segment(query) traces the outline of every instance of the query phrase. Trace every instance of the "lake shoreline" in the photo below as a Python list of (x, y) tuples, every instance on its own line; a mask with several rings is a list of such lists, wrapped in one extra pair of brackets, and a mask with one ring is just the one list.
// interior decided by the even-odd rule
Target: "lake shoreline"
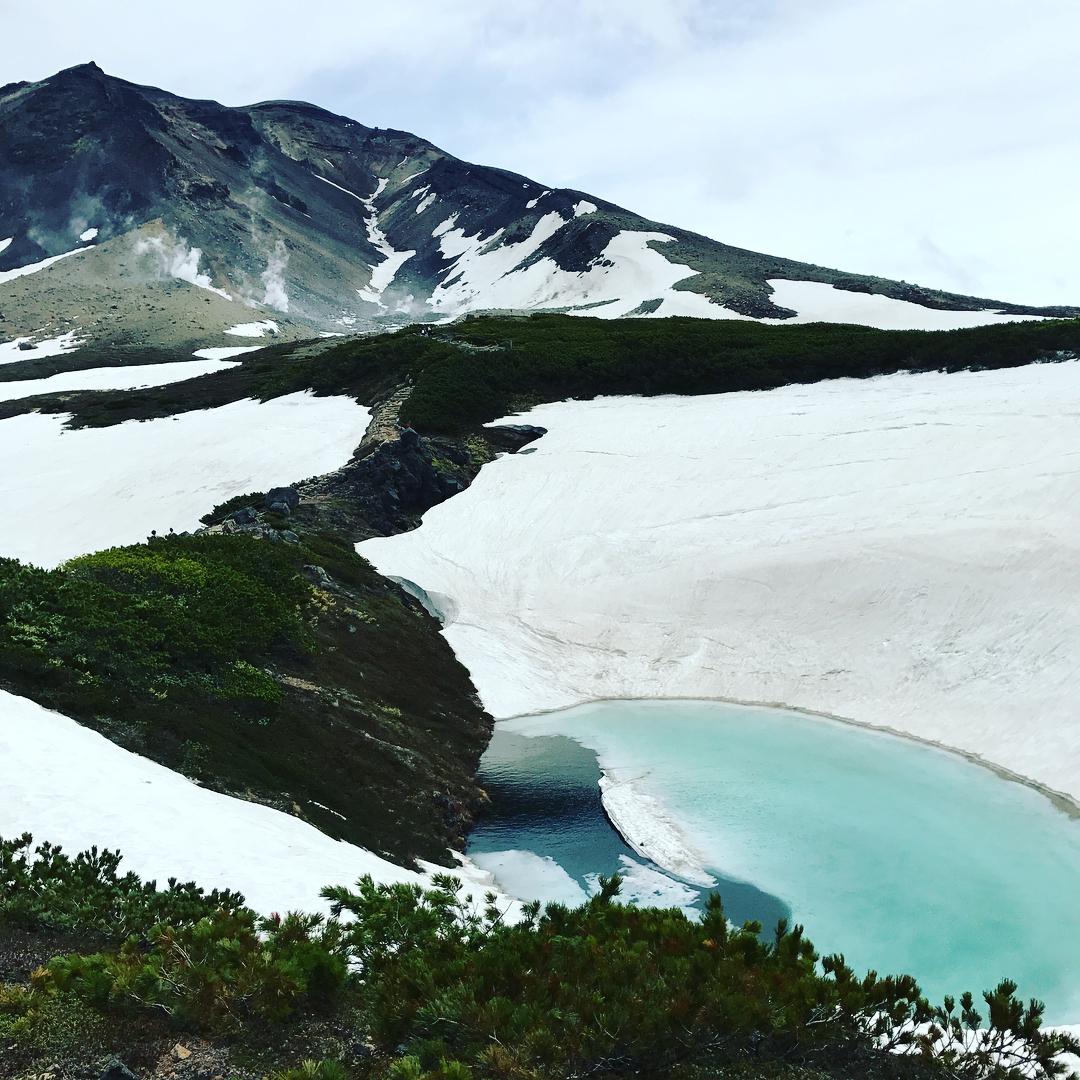
[[(1078, 847), (1077, 819), (1036, 785), (1022, 783), (1002, 790), (998, 781), (1017, 778), (964, 754), (895, 732), (818, 713), (710, 698), (593, 700), (587, 704), (500, 719), (495, 730), (516, 736), (569, 738), (594, 753), (600, 768), (600, 800), (606, 822), (634, 853), (662, 869), (667, 876), (728, 897), (732, 882), (784, 900), (794, 921), (806, 925), (821, 949), (843, 946), (856, 963), (890, 971), (914, 971), (932, 996), (974, 986), (989, 986), (1006, 972), (1042, 999), (1060, 1003), (1050, 1022), (1073, 1020), (1080, 1005), (1075, 984), (1064, 978), (1044, 929), (1030, 929), (1032, 912), (1048, 901), (1071, 923), (1067, 897), (1074, 894)], [(931, 924), (905, 922), (904, 910), (933, 913)], [(698, 868), (724, 881), (712, 890), (699, 878)], [(558, 768), (547, 769), (543, 783), (557, 788)], [(515, 836), (505, 847), (530, 847)], [(999, 907), (985, 903), (990, 895), (1001, 895)], [(751, 914), (767, 928), (776, 920)], [(937, 846), (918, 840), (933, 835)], [(825, 723), (806, 724), (807, 715)]]
[[(666, 696), (661, 697), (633, 696), (585, 698), (562, 706), (495, 718), (496, 724), (564, 712), (588, 705), (621, 702), (647, 703), (652, 702), (715, 703), (759, 709), (781, 710), (799, 715), (813, 717), (891, 736), (958, 756), (993, 773), (1004, 780), (1022, 785), (1039, 793), (1057, 809), (1071, 819), (1080, 820), (1080, 801), (1037, 780), (1019, 773), (1005, 765), (990, 760), (973, 751), (965, 750), (940, 741), (917, 735), (885, 725), (879, 725), (823, 711), (801, 707), (783, 702), (752, 700), (718, 696)], [(633, 842), (624, 836), (628, 844), (633, 847)]]

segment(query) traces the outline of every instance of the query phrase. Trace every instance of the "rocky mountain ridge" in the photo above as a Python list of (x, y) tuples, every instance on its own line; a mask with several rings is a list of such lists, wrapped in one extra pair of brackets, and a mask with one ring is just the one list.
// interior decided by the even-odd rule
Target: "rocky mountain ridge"
[(80, 339), (111, 345), (236, 345), (224, 333), (270, 317), (279, 337), (348, 333), (481, 311), (561, 310), (606, 317), (683, 315), (784, 320), (806, 312), (774, 303), (774, 281), (814, 282), (852, 294), (884, 296), (928, 310), (1070, 316), (1080, 308), (1035, 308), (944, 293), (879, 278), (849, 274), (735, 248), (682, 229), (651, 221), (594, 195), (552, 188), (505, 170), (470, 164), (407, 132), (369, 127), (306, 103), (275, 100), (238, 108), (181, 97), (112, 77), (90, 62), (37, 82), (0, 86), (0, 338), (43, 337), (74, 330)]

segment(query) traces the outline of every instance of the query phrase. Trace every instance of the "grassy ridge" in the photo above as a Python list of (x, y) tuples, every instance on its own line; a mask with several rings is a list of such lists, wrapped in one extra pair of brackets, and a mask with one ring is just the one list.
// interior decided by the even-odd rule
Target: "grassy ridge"
[[(447, 846), (458, 842), (477, 791), (471, 777), (489, 735), (489, 720), (477, 703), (468, 675), (439, 634), (438, 624), (341, 541), (311, 533), (300, 544), (274, 543), (243, 536), (172, 537), (80, 557), (53, 571), (0, 559), (0, 684), (101, 731), (113, 741), (217, 788), (263, 801), (303, 816), (324, 830), (398, 859), (444, 858)], [(327, 579), (304, 569), (315, 565), (328, 573)]]
[(453, 327), (454, 340), (476, 346), (500, 345), (498, 353), (458, 348), (423, 362), (413, 376), (416, 385), (407, 407), (412, 421), (422, 428), (441, 431), (463, 430), (523, 406), (556, 400), (616, 394), (699, 394), (763, 389), (835, 378), (862, 378), (894, 372), (1012, 367), (1067, 352), (1080, 354), (1080, 321), (1008, 324), (948, 332), (894, 331), (830, 324), (781, 326), (685, 319), (607, 321), (535, 315), (527, 320), (478, 320)]
[(522, 407), (557, 400), (615, 394), (698, 394), (763, 389), (835, 378), (861, 378), (903, 371), (955, 370), (1012, 367), (1080, 354), (1080, 319), (1013, 323), (950, 331), (888, 331), (838, 324), (768, 326), (746, 321), (718, 321), (681, 318), (605, 320), (556, 315), (527, 316), (471, 318), (441, 329), (413, 327), (394, 333), (334, 343), (280, 344), (258, 351), (232, 370), (166, 386), (126, 392), (74, 392), (0, 404), (0, 418), (31, 410), (72, 412), (74, 426), (102, 426), (222, 405), (245, 397), (267, 399), (307, 389), (323, 395), (344, 394), (370, 405), (401, 384), (413, 385), (405, 414), (421, 431), (456, 435)]

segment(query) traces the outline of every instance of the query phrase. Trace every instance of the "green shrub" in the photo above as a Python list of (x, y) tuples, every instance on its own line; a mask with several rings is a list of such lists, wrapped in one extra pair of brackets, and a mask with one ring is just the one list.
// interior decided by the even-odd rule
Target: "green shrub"
[(318, 1061), (312, 1060), (305, 1060), (297, 1067), (278, 1072), (273, 1076), (271, 1080), (347, 1080), (347, 1074), (340, 1064), (327, 1060)]
[[(68, 861), (43, 844), (43, 868), (35, 874), (23, 841), (0, 843), (13, 869), (2, 882), (0, 915), (33, 913), (48, 924), (99, 929), (110, 912), (130, 933), (117, 949), (57, 957), (33, 976), (32, 990), (0, 988), (0, 1034), (25, 1043), (47, 1015), (66, 1016), (65, 1031), (98, 1030), (84, 1007), (134, 1021), (149, 1010), (186, 1026), (233, 1033), (337, 1008), (358, 1009), (376, 1051), (368, 1075), (408, 1080), (559, 1080), (566, 1077), (768, 1075), (890, 1076), (926, 1080), (1031, 1080), (1058, 1075), (1057, 1054), (1080, 1051), (1077, 1040), (1041, 1030), (1042, 1004), (1019, 1002), (1009, 981), (984, 994), (986, 1021), (969, 995), (932, 1009), (911, 977), (856, 976), (840, 956), (819, 958), (800, 928), (780, 923), (767, 939), (756, 924), (729, 926), (717, 896), (696, 919), (677, 909), (642, 908), (618, 903), (619, 879), (602, 880), (599, 893), (581, 907), (526, 905), (520, 922), (506, 924), (490, 895), (477, 904), (451, 876), (436, 878), (430, 890), (407, 884), (379, 885), (364, 877), (355, 888), (326, 888), (334, 916), (258, 917), (231, 895), (204, 894), (190, 885), (157, 894), (133, 877), (116, 880), (113, 863), (88, 853)], [(287, 1074), (288, 1080), (340, 1080), (341, 1070), (331, 1062), (309, 1062)], [(84, 905), (74, 895), (80, 882), (89, 885)], [(147, 926), (147, 919), (162, 912), (173, 917)]]
[(326, 1009), (339, 997), (346, 979), (346, 962), (339, 925), (314, 916), (291, 914), (262, 920), (246, 909), (215, 912), (194, 923), (154, 926), (143, 939), (129, 938), (118, 952), (56, 957), (34, 980), (39, 989), (78, 993), (100, 1009), (141, 1007), (161, 1010), (178, 1022), (209, 1028), (236, 1028), (249, 1018), (280, 1022), (301, 1009)]
[(1042, 1005), (1017, 1003), (1011, 983), (984, 996), (991, 1008), (987, 1042), (976, 1052), (959, 1057), (940, 1041), (943, 1032), (971, 1040), (982, 1021), (966, 999), (962, 1015), (931, 1009), (911, 977), (856, 976), (839, 955), (820, 960), (801, 929), (780, 923), (768, 941), (755, 923), (732, 929), (716, 896), (698, 920), (677, 911), (617, 904), (618, 879), (605, 880), (598, 895), (579, 908), (529, 906), (521, 923), (506, 925), (490, 902), (482, 911), (461, 895), (459, 884), (443, 879), (433, 891), (361, 881), (356, 890), (326, 889), (335, 911), (353, 916), (346, 929), (349, 950), (366, 972), (363, 995), (376, 1044), (403, 1052), (388, 1076), (432, 1078), (453, 1075), (515, 1078), (637, 1074), (661, 1076), (691, 1066), (717, 1068), (751, 1059), (864, 1076), (887, 1064), (897, 1075), (1014, 1076), (997, 1068), (998, 1049), (1018, 1035), (1026, 1075), (1053, 1075), (1055, 1055), (1075, 1042), (1040, 1031)]
[[(861, 378), (893, 372), (1000, 368), (1080, 354), (1080, 320), (1005, 324), (950, 331), (887, 331), (851, 325), (823, 324), (766, 326), (754, 322), (675, 319), (602, 320), (556, 315), (535, 315), (525, 320), (477, 319), (454, 325), (446, 334), (462, 345), (481, 345), (513, 340), (512, 350), (479, 353), (462, 347), (418, 354), (409, 368), (414, 387), (405, 409), (418, 431), (464, 432), (513, 411), (544, 402), (618, 394), (697, 394), (769, 389), (789, 384), (848, 377)], [(379, 347), (378, 338), (366, 346), (369, 351)]]
[(280, 691), (258, 662), (276, 649), (308, 651), (313, 645), (299, 609), (307, 593), (296, 555), (247, 537), (168, 537), (143, 545), (112, 549), (78, 558), (55, 570), (43, 570), (6, 559), (0, 561), (0, 670), (21, 685), (36, 684), (43, 698), (61, 708), (71, 701), (108, 715), (145, 696), (160, 701), (182, 701), (191, 697), (260, 706), (280, 700)]
[(119, 874), (120, 853), (94, 848), (72, 857), (48, 842), (33, 848), (30, 833), (13, 840), (0, 839), (0, 927), (5, 922), (31, 927), (45, 927), (91, 933), (119, 943), (131, 936), (144, 936), (156, 924), (190, 925), (217, 911), (235, 912), (243, 909), (243, 896), (237, 892), (216, 890), (205, 892), (192, 882), (180, 883), (171, 878), (161, 891), (154, 881), (142, 881), (135, 873)]
[(83, 996), (73, 993), (43, 993), (20, 986), (0, 984), (0, 1074), (4, 1063), (2, 1050), (20, 1047), (24, 1058), (49, 1059), (55, 1060), (77, 1052), (107, 1045), (113, 1026), (108, 1018), (90, 1004)]

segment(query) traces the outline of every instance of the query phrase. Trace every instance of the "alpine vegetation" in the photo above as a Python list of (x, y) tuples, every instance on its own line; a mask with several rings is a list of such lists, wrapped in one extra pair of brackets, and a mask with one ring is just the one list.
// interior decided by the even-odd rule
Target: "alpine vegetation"
[[(1060, 1054), (1080, 1051), (1077, 1039), (1041, 1029), (1042, 1004), (1019, 1002), (1008, 981), (986, 992), (978, 1005), (969, 993), (932, 1007), (909, 976), (856, 975), (839, 955), (819, 957), (801, 927), (780, 923), (767, 935), (758, 923), (732, 927), (715, 895), (700, 917), (619, 903), (619, 878), (603, 879), (595, 896), (581, 907), (527, 905), (516, 921), (507, 921), (493, 894), (477, 900), (452, 876), (436, 877), (429, 889), (407, 884), (379, 885), (369, 878), (323, 890), (333, 913), (327, 918), (290, 913), (259, 917), (233, 892), (210, 892), (171, 879), (164, 890), (119, 870), (119, 853), (93, 850), (72, 857), (27, 835), (0, 843), (0, 928), (75, 945), (34, 970), (27, 983), (2, 989), (0, 1028), (19, 1056), (47, 1044), (55, 1056), (108, 1055), (122, 1036), (137, 1033), (135, 1045), (123, 1043), (131, 1061), (165, 1038), (183, 1046), (207, 1035), (227, 1035), (236, 1060), (299, 1067), (310, 1075), (442, 1079), (477, 1076), (505, 1078), (772, 1076), (776, 1077), (1035, 1078), (1061, 1075)], [(314, 1044), (335, 1050), (316, 1070), (289, 1048)]]

